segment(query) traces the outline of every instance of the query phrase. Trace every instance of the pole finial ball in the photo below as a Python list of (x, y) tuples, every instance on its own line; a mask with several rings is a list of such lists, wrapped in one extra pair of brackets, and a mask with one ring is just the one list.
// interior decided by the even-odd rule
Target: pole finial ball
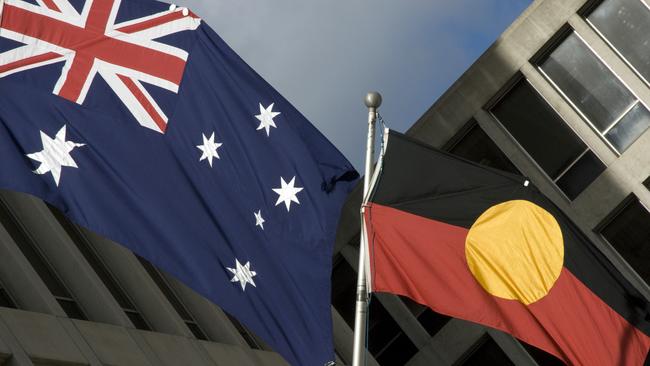
[(382, 102), (382, 98), (380, 94), (377, 92), (372, 91), (368, 93), (365, 98), (365, 105), (369, 108), (379, 108)]

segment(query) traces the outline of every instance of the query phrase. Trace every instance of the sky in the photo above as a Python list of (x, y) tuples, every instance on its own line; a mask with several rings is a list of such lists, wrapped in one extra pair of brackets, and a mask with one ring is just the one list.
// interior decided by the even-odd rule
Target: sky
[(177, 0), (176, 4), (190, 8), (204, 20), (251, 66), (299, 110), (344, 154), (359, 171), (363, 172), (367, 123), (367, 109), (363, 103), (366, 92), (378, 90), (384, 98), (379, 113), (392, 129), (402, 132), (408, 129), (497, 38), (530, 4), (531, 0), (231, 0)]

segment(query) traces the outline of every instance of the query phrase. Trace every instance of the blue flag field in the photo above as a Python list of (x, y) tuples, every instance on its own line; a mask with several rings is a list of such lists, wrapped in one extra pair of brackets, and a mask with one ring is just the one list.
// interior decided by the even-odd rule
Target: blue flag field
[(54, 205), (75, 222), (120, 243), (177, 278), (236, 317), (272, 346), (292, 365), (322, 366), (334, 359), (330, 311), (330, 281), (332, 246), (342, 204), (358, 175), (347, 160), (304, 117), (235, 54), (198, 16), (184, 8), (149, 0), (3, 0), (0, 24), (0, 188), (30, 193)]

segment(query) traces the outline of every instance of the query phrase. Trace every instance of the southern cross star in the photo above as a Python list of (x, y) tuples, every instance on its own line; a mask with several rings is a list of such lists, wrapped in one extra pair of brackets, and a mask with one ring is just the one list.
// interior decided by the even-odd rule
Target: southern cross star
[(277, 128), (276, 124), (274, 123), (273, 118), (280, 114), (280, 112), (273, 112), (274, 103), (271, 103), (268, 107), (264, 108), (260, 102), (259, 106), (260, 112), (261, 113), (255, 116), (260, 122), (260, 124), (257, 128), (257, 130), (265, 129), (267, 136), (271, 135), (270, 134), (270, 127)]
[(196, 145), (197, 148), (202, 151), (202, 156), (200, 157), (200, 161), (207, 159), (211, 168), (212, 166), (212, 162), (214, 157), (220, 159), (217, 149), (223, 145), (223, 143), (219, 143), (214, 141), (215, 136), (214, 131), (210, 137), (211, 138), (207, 138), (205, 134), (202, 134), (203, 141), (203, 145)]
[(43, 150), (34, 153), (28, 154), (26, 156), (41, 163), (34, 173), (41, 175), (50, 172), (54, 179), (56, 186), (59, 185), (62, 167), (68, 167), (79, 168), (73, 159), (70, 154), (73, 149), (77, 147), (85, 146), (85, 144), (65, 140), (66, 130), (66, 124), (56, 133), (54, 140), (42, 131), (40, 131), (40, 135), (43, 147)]
[(261, 214), (261, 210), (256, 211), (258, 212), (254, 212), (256, 222), (255, 226), (260, 226), (263, 231), (264, 229), (263, 223), (265, 222), (265, 221)]
[(281, 188), (273, 188), (273, 191), (277, 193), (279, 196), (275, 206), (277, 206), (281, 203), (284, 202), (288, 212), (290, 209), (291, 201), (296, 203), (300, 204), (296, 194), (304, 189), (303, 187), (295, 187), (295, 175), (288, 184), (281, 176)]
[(234, 275), (230, 282), (239, 282), (243, 291), (245, 291), (246, 286), (249, 282), (254, 288), (256, 285), (254, 282), (253, 277), (256, 276), (256, 272), (250, 270), (250, 262), (246, 262), (243, 266), (236, 258), (236, 263), (235, 268), (226, 267), (228, 271), (229, 271)]

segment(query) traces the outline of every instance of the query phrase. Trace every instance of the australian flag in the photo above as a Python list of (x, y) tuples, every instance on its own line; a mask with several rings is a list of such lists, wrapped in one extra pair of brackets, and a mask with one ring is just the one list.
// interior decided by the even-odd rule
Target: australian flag
[(263, 338), (292, 364), (322, 366), (334, 359), (329, 299), (332, 246), (340, 208), (357, 175), (351, 165), (304, 117), (235, 54), (198, 16), (184, 8), (149, 0), (0, 0), (0, 187), (30, 193), (54, 205), (74, 221), (130, 248), (225, 309)]

